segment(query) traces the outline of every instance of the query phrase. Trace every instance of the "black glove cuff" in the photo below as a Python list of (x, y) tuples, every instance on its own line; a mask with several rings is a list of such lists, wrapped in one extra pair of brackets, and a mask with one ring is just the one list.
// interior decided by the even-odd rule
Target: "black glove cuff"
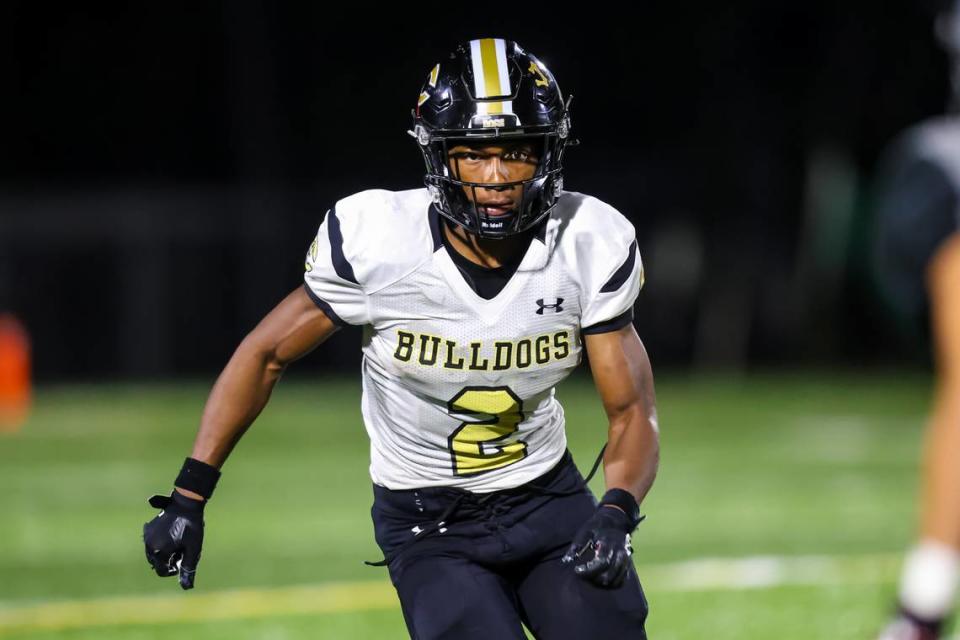
[(628, 518), (630, 527), (629, 532), (632, 532), (645, 517), (639, 514), (639, 506), (632, 494), (625, 490), (616, 488), (607, 491), (599, 502), (599, 506), (609, 505), (614, 506), (622, 510)]
[(217, 468), (198, 460), (187, 457), (175, 481), (175, 486), (198, 494), (209, 500), (212, 495), (221, 473)]
[(175, 490), (174, 490), (170, 497), (170, 502), (184, 512), (190, 513), (193, 512), (203, 512), (205, 501), (188, 497)]

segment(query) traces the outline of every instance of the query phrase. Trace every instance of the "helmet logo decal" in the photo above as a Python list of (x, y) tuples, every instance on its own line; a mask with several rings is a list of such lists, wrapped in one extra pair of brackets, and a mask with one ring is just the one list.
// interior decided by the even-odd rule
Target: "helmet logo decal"
[(474, 95), (478, 99), (477, 110), (478, 115), (513, 114), (513, 104), (511, 100), (490, 101), (486, 99), (508, 96), (512, 94), (509, 78), (509, 67), (507, 60), (505, 40), (498, 38), (487, 38), (471, 41), (471, 58), (474, 81)]
[[(432, 69), (428, 77), (428, 86), (435, 89), (437, 82), (440, 68), (440, 64), (438, 63)], [(429, 99), (430, 95), (426, 91), (422, 91), (420, 94), (417, 105), (418, 108)]]
[(539, 76), (535, 81), (536, 86), (548, 86), (549, 82), (547, 78), (543, 74), (541, 70), (537, 64), (533, 61), (531, 61), (528, 71), (533, 75)]
[(505, 127), (505, 118), (487, 118), (482, 121), (482, 125), (484, 128), (499, 127)]

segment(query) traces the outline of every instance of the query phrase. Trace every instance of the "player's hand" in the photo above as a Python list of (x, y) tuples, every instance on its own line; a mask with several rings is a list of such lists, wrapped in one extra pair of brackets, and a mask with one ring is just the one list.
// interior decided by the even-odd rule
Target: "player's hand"
[(156, 517), (143, 525), (143, 536), (147, 560), (159, 576), (165, 577), (175, 575), (179, 572), (179, 583), (184, 590), (193, 588), (196, 570), (200, 557), (204, 531), (203, 512), (205, 501), (192, 499), (174, 490), (170, 496), (156, 495), (150, 498), (149, 505), (162, 510)]
[(601, 587), (614, 588), (621, 586), (631, 563), (632, 549), (630, 535), (635, 526), (625, 512), (614, 506), (601, 504), (587, 522), (581, 527), (561, 561), (565, 564), (572, 564), (574, 572), (579, 576)]

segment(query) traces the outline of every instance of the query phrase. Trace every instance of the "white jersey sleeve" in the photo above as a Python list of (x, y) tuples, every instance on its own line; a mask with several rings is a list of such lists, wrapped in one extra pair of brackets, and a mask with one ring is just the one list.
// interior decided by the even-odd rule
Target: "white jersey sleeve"
[(328, 211), (307, 253), (305, 264), (305, 286), (307, 293), (335, 324), (342, 326), (347, 324), (364, 325), (370, 323), (366, 296), (351, 263), (346, 256), (340, 218), (335, 207)]
[(584, 302), (581, 318), (581, 326), (585, 333), (592, 333), (591, 328), (602, 328), (604, 324), (619, 318), (625, 318), (620, 327), (632, 319), (632, 309), (644, 282), (643, 264), (638, 250), (634, 226), (613, 207), (591, 198), (594, 208), (603, 210), (603, 215), (599, 215), (591, 221), (597, 224), (578, 244), (579, 260), (580, 265), (590, 265), (583, 274)]

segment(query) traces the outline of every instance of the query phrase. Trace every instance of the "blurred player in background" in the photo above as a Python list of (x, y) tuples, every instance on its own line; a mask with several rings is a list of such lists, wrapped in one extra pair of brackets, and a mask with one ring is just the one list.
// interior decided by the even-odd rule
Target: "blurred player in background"
[[(412, 638), (524, 639), (523, 623), (539, 638), (644, 638), (647, 604), (631, 559), (630, 535), (640, 521), (639, 505), (653, 482), (659, 457), (651, 364), (632, 324), (634, 302), (642, 285), (643, 271), (632, 224), (613, 208), (591, 196), (562, 190), (561, 161), (571, 138), (568, 106), (548, 68), (512, 41), (484, 39), (467, 42), (431, 70), (417, 102), (412, 132), (427, 165), (426, 188), (397, 192), (370, 190), (340, 200), (327, 214), (307, 254), (305, 282), (274, 309), (241, 344), (211, 391), (192, 453), (183, 466), (171, 496), (155, 496), (150, 504), (165, 510), (143, 528), (147, 558), (159, 575), (179, 575), (182, 588), (192, 588), (202, 541), (202, 511), (230, 451), (267, 402), (271, 389), (286, 365), (309, 352), (345, 324), (363, 325), (362, 415), (371, 441), (374, 530)], [(567, 450), (563, 412), (553, 388), (578, 366), (584, 349), (610, 423), (603, 461), (607, 492), (597, 504)]]
[(890, 153), (880, 205), (880, 228), (878, 252), (882, 283), (903, 313), (916, 317), (928, 311), (937, 374), (935, 395), (926, 433), (923, 463), (920, 538), (907, 555), (899, 587), (899, 615), (880, 635), (881, 640), (931, 640), (939, 638), (946, 619), (954, 609), (960, 572), (960, 117), (956, 111), (960, 105), (960, 1), (937, 17), (936, 32), (950, 54), (953, 89), (951, 114), (924, 122), (902, 134)]

